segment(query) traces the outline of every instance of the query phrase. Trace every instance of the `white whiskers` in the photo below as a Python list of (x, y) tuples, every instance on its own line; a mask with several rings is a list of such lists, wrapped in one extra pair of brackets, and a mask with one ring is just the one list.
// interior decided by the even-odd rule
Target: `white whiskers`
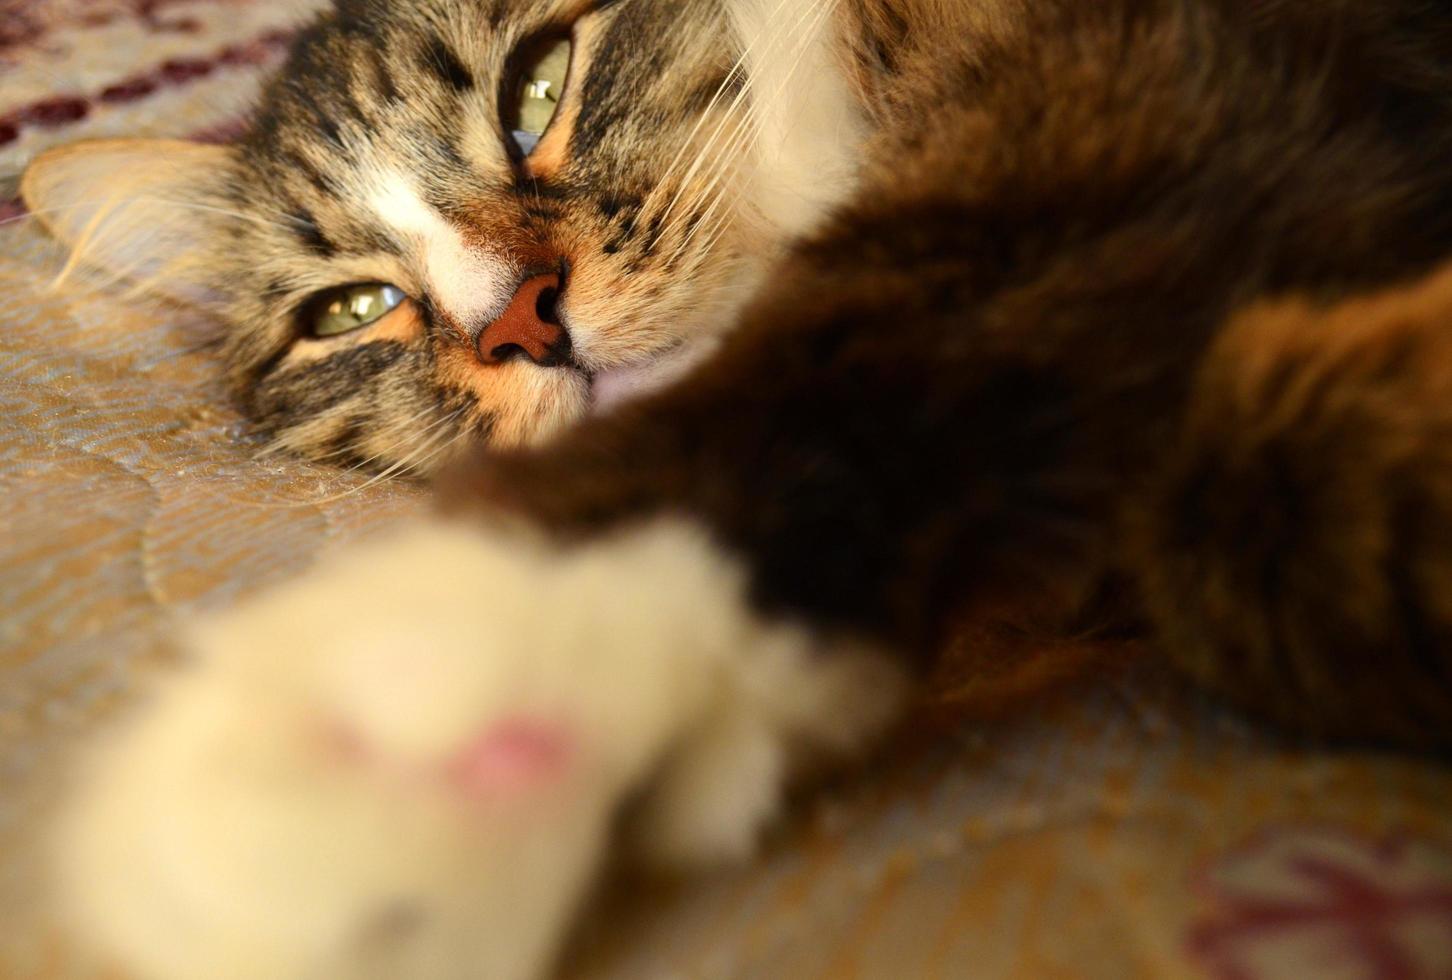
[[(713, 248), (733, 211), (732, 207), (722, 210), (722, 204), (732, 200), (733, 182), (727, 179), (747, 151), (756, 149), (762, 126), (751, 103), (747, 102), (744, 117), (736, 114), (752, 91), (754, 80), (748, 77), (704, 143), (698, 148), (691, 165), (681, 179), (670, 202), (662, 213), (652, 246), (680, 227), (688, 217), (676, 208), (698, 173), (705, 176), (699, 197), (709, 202), (695, 222), (671, 251), (673, 257), (680, 256), (704, 227)], [(760, 35), (748, 45), (732, 70), (734, 75), (763, 39), (773, 46), (783, 37), (814, 36), (832, 11), (833, 0), (811, 0), (788, 25), (777, 24), (774, 33)], [(806, 45), (796, 44), (791, 63), (769, 97), (778, 99), (793, 81), (807, 50)], [(697, 132), (724, 89), (724, 83), (691, 133)], [(780, 0), (768, 18), (774, 23), (786, 0)], [(712, 156), (720, 146), (732, 147), (726, 152)], [(668, 177), (663, 177), (656, 188), (667, 187)]]

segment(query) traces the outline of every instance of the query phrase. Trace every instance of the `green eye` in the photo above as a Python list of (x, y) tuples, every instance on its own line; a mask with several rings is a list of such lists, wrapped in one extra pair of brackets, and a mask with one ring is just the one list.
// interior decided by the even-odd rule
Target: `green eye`
[(512, 135), (517, 145), (526, 156), (531, 153), (553, 118), (563, 93), (571, 56), (571, 43), (569, 39), (560, 39), (538, 49), (535, 57), (527, 62), (520, 76), (516, 107), (516, 120)]
[(328, 291), (319, 297), (308, 318), (308, 325), (315, 337), (330, 337), (349, 332), (374, 322), (398, 306), (407, 297), (402, 291), (390, 284), (370, 283), (347, 286)]

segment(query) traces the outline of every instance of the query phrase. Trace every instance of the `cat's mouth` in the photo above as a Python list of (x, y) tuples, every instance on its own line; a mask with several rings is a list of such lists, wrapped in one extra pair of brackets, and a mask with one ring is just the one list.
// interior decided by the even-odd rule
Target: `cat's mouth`
[(619, 405), (631, 401), (667, 387), (686, 375), (693, 368), (704, 360), (716, 346), (715, 341), (697, 341), (691, 342), (682, 341), (650, 357), (586, 373), (589, 389), (588, 415), (606, 414)]

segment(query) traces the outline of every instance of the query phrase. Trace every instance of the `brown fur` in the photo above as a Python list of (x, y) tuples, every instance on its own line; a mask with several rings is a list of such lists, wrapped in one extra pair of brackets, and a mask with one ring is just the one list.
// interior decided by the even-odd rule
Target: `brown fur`
[[(685, 385), (618, 417), (587, 424), (547, 451), (478, 460), (455, 483), (454, 506), (506, 505), (566, 532), (587, 533), (668, 510), (695, 513), (750, 564), (762, 607), (877, 636), (931, 659), (955, 610), (983, 595), (1077, 580), (1086, 586), (1118, 568), (1147, 591), (1161, 643), (1174, 661), (1240, 703), (1314, 733), (1452, 747), (1452, 612), (1438, 588), (1452, 566), (1452, 473), (1446, 466), (1447, 280), (1331, 309), (1327, 300), (1423, 276), (1452, 246), (1452, 174), (1444, 164), (1452, 131), (1451, 18), (1414, 4), (1117, 3), (1040, 3), (1028, 18), (1033, 44), (984, 39), (940, 53), (932, 79), (881, 78), (904, 122), (882, 133), (864, 193), (777, 273), (721, 356)], [(1248, 304), (1287, 293), (1305, 298), (1232, 316)]]
[(1329, 735), (1369, 734), (1388, 740), (1446, 740), (1452, 715), (1452, 457), (1452, 270), (1451, 265), (1424, 283), (1327, 308), (1301, 299), (1265, 304), (1234, 319), (1210, 351), (1195, 382), (1191, 411), (1161, 486), (1143, 513), (1147, 526), (1140, 563), (1149, 600), (1176, 659), (1197, 679), (1284, 723)]

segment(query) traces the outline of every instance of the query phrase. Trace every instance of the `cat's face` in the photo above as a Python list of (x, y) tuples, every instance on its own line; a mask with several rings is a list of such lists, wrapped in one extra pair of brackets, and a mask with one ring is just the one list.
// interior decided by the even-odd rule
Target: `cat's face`
[(233, 379), (258, 423), (280, 446), (319, 457), (430, 470), (462, 439), (508, 445), (539, 439), (628, 391), (664, 379), (707, 347), (748, 292), (782, 234), (753, 207), (752, 125), (734, 66), (740, 51), (718, 6), (709, 2), (537, 0), (343, 0), (341, 10), (304, 34), (240, 145), (224, 148), (136, 141), (76, 146), (41, 158), (24, 185), (32, 206), (66, 206), (48, 222), (95, 263), (212, 304), (231, 325), (226, 350)]

